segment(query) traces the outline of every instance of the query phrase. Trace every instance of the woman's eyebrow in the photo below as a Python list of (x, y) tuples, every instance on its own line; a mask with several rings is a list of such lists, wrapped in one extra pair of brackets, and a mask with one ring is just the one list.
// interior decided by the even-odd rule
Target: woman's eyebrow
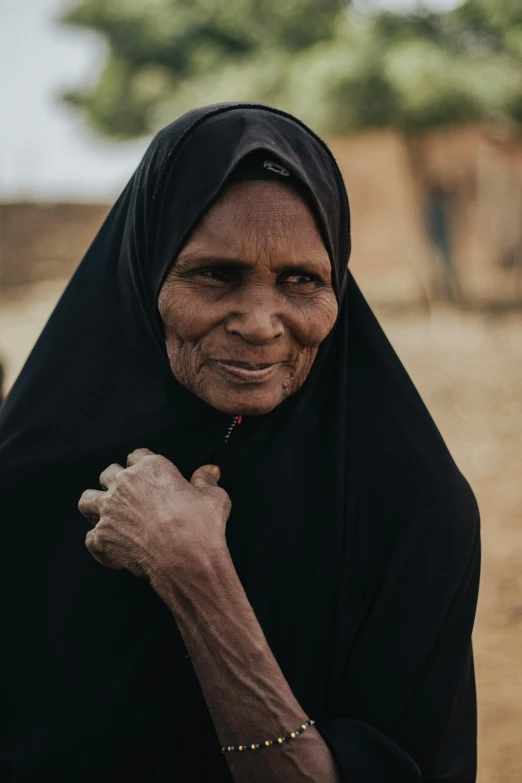
[(189, 254), (180, 256), (178, 263), (185, 264), (183, 263), (192, 264), (203, 265), (207, 264), (224, 266), (238, 268), (251, 268), (252, 264), (247, 262), (243, 259), (213, 254), (209, 253), (210, 254)]
[[(209, 253), (199, 254), (194, 253), (181, 256), (178, 261), (179, 265), (190, 264), (201, 266), (210, 265), (224, 267), (231, 269), (246, 270), (252, 269), (254, 264), (241, 258), (218, 255)], [(286, 261), (278, 267), (279, 271), (290, 271), (294, 270), (305, 269), (318, 274), (322, 273), (326, 274), (330, 272), (330, 263), (325, 261), (316, 261), (309, 259), (302, 259), (304, 260)]]

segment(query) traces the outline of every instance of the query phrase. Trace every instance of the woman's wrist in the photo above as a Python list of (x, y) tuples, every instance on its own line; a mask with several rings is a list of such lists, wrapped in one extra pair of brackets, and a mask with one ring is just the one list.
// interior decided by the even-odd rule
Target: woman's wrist
[(176, 551), (172, 557), (166, 557), (165, 562), (152, 573), (149, 578), (152, 587), (159, 596), (173, 611), (187, 605), (211, 592), (222, 589), (229, 578), (231, 571), (235, 571), (226, 542), (224, 538), (210, 542), (205, 541), (203, 545), (185, 552)]

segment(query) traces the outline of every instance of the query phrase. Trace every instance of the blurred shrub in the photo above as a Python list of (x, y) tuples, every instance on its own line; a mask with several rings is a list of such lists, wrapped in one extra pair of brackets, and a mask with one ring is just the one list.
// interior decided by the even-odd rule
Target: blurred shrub
[(104, 38), (107, 45), (106, 63), (94, 83), (68, 93), (64, 98), (83, 112), (99, 132), (112, 137), (129, 138), (154, 131), (184, 111), (198, 105), (228, 100), (265, 101), (296, 114), (320, 132), (345, 133), (367, 127), (393, 127), (406, 131), (483, 119), (522, 122), (522, 0), (466, 0), (455, 10), (443, 13), (421, 12), (413, 14), (383, 12), (363, 13), (336, 0), (116, 0), (84, 0), (65, 14), (62, 22), (92, 30)]

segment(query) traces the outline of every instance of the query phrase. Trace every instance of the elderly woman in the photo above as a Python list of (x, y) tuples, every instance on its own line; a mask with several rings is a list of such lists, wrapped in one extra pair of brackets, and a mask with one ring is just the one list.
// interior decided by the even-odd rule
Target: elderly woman
[(347, 269), (350, 246), (348, 202), (339, 170), (326, 145), (295, 118), (264, 106), (229, 104), (192, 111), (159, 133), (98, 234), (35, 347), (2, 412), (0, 462), (4, 596), (10, 603), (3, 620), (1, 780), (16, 783), (203, 783), (421, 783), (470, 783), (475, 780), (476, 715), (471, 642), (479, 572), (478, 515), (474, 499), (417, 393)]

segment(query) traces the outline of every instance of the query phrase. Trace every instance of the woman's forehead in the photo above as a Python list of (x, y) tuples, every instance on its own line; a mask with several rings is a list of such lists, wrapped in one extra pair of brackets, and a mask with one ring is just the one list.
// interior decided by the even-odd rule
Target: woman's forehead
[(329, 257), (316, 221), (308, 205), (293, 188), (266, 181), (232, 183), (220, 196), (195, 227), (180, 254), (180, 258), (195, 257), (199, 255), (213, 255), (218, 248), (234, 257), (236, 253), (257, 255), (259, 249), (272, 250), (285, 250), (290, 262), (294, 257), (296, 262), (305, 254), (319, 262), (324, 261), (329, 265)]
[[(342, 298), (346, 280), (346, 267), (350, 250), (349, 211), (342, 178), (334, 160), (326, 145), (298, 121), (271, 109), (249, 105), (212, 108), (195, 120), (192, 127), (186, 128), (180, 140), (176, 132), (159, 140), (167, 150), (167, 157), (160, 155), (160, 177), (152, 183), (154, 190), (150, 215), (154, 236), (148, 238), (147, 247), (154, 249), (151, 264), (154, 292), (157, 293), (174, 259), (179, 259), (183, 248), (197, 227), (210, 217), (212, 206), (222, 209), (220, 202), (244, 159), (261, 152), (263, 170), (265, 160), (281, 166), (286, 171), (267, 169), (278, 180), (294, 180), (314, 218), (307, 217), (321, 237), (328, 254), (336, 296)], [(239, 232), (239, 217), (243, 216), (242, 232), (254, 221), (257, 232), (262, 218), (267, 223), (273, 220), (272, 207), (261, 216), (261, 203), (245, 203), (234, 217), (226, 216), (228, 227)], [(246, 182), (247, 187), (268, 186), (268, 182)], [(285, 216), (281, 215), (277, 223), (283, 231)], [(254, 217), (247, 215), (255, 209)], [(285, 176), (287, 170), (293, 176)]]
[(316, 220), (309, 206), (298, 192), (294, 188), (273, 182), (261, 181), (228, 183), (202, 216), (193, 230), (219, 231), (221, 226), (233, 224), (236, 231), (261, 231), (270, 229), (279, 233), (288, 233), (295, 223), (312, 228), (317, 228)]

